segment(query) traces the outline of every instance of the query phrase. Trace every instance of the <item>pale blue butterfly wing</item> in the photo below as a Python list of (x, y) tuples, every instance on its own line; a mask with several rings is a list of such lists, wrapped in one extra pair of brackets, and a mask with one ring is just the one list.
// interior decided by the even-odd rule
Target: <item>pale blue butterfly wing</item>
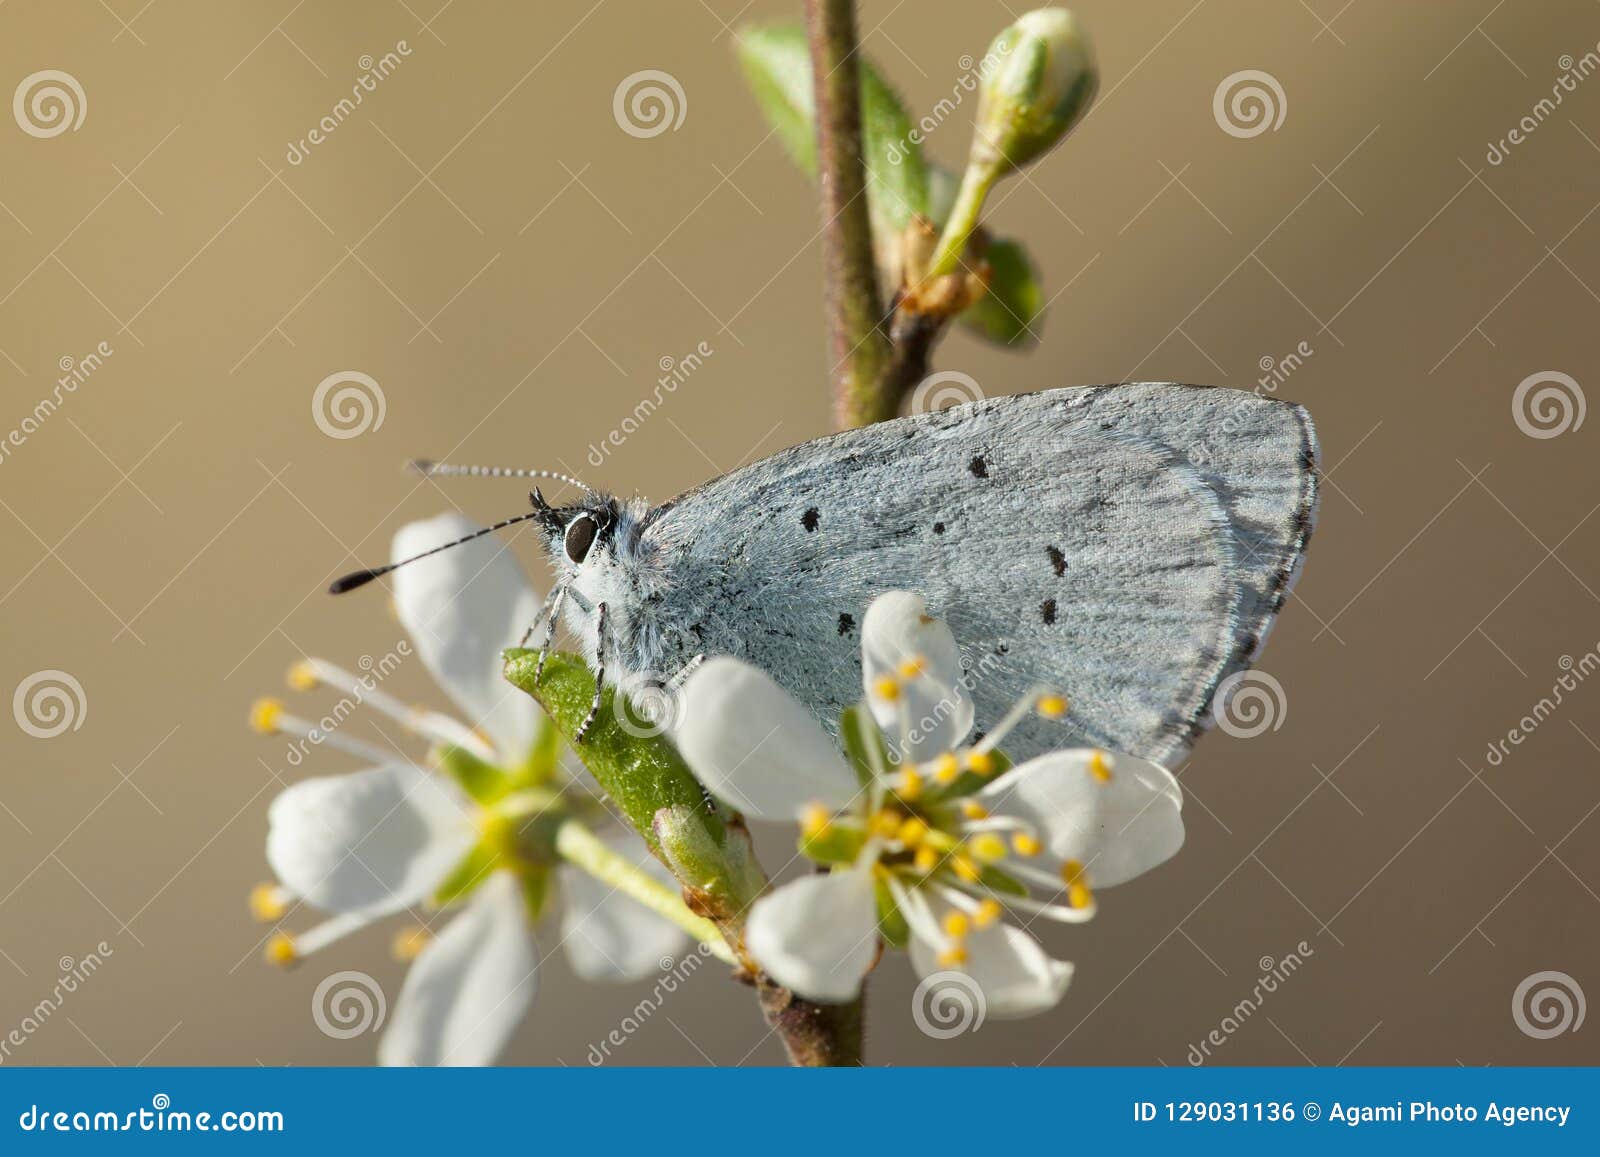
[(991, 725), (1033, 684), (1043, 682), (1067, 693), (1074, 706), (1066, 725), (1032, 719), (1005, 742), (1018, 759), (1064, 743), (1086, 742), (1171, 763), (1181, 758), (1204, 724), (1219, 682), (1251, 658), (1285, 595), (1306, 543), (1315, 504), (1315, 443), (1308, 417), (1298, 407), (1238, 391), (1143, 384), (1059, 390), (989, 400), (864, 428), (803, 444), (699, 487), (665, 507), (646, 526), (640, 557), (662, 583), (639, 619), (651, 623), (651, 658), (667, 670), (697, 654), (734, 653), (764, 667), (832, 727), (841, 709), (861, 698), (858, 622), (874, 596), (892, 588), (915, 590), (948, 622), (968, 655), (979, 728)]

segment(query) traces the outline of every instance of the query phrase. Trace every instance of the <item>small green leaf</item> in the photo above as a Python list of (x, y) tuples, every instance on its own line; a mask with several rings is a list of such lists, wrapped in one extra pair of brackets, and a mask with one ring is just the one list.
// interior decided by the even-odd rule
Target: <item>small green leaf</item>
[(505, 678), (539, 702), (560, 733), (654, 851), (660, 847), (652, 825), (658, 810), (683, 806), (697, 811), (711, 836), (720, 843), (724, 837), (725, 821), (670, 742), (663, 736), (648, 734), (648, 727), (622, 727), (614, 702), (616, 692), (609, 686), (603, 690), (599, 710), (582, 744), (574, 743), (576, 733), (588, 715), (594, 695), (594, 675), (580, 658), (565, 654), (551, 653), (538, 683), (534, 678), (539, 652), (525, 649), (507, 650)]
[[(928, 214), (928, 172), (920, 148), (913, 136), (914, 125), (901, 99), (868, 59), (860, 63), (863, 146), (869, 207), (876, 242), (880, 247), (898, 242), (899, 235), (913, 214)], [(816, 177), (815, 105), (809, 52), (804, 30), (794, 25), (749, 26), (740, 31), (736, 44), (740, 61), (756, 100), (792, 160), (809, 176)]]
[(1034, 345), (1038, 341), (1044, 303), (1044, 295), (1035, 270), (1024, 248), (1017, 242), (1007, 239), (994, 239), (989, 242), (985, 255), (992, 272), (987, 291), (960, 315), (961, 323), (980, 336), (997, 345), (1024, 348)]

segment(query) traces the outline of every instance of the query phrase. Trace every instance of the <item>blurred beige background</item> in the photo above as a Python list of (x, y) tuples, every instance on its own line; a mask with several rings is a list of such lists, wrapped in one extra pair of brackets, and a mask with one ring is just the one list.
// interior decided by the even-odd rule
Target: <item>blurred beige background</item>
[[(483, 521), (523, 508), (516, 484), (421, 485), (396, 468), (413, 454), (575, 469), (605, 487), (663, 498), (735, 464), (827, 430), (815, 201), (761, 122), (735, 68), (727, 26), (797, 16), (793, 0), (626, 2), (11, 0), (0, 5), (0, 96), (46, 68), (80, 83), (87, 111), (78, 129), (43, 138), (0, 116), (0, 438), (104, 343), (111, 352), (0, 463), (0, 693), (57, 669), (83, 687), (75, 728), (49, 739), (0, 726), (0, 1038), (103, 940), (112, 954), (4, 1063), (369, 1064), (374, 1039), (330, 1040), (313, 1025), (310, 994), (332, 970), (368, 970), (393, 1001), (404, 970), (385, 955), (392, 926), (350, 939), (286, 975), (263, 964), (245, 893), (264, 876), (265, 809), (292, 769), (282, 743), (247, 732), (245, 710), (304, 652), (352, 664), (401, 638), (378, 596), (335, 603), (320, 592), (333, 573), (385, 558), (396, 526), (454, 504)], [(1307, 571), (1261, 665), (1284, 688), (1275, 728), (1249, 739), (1214, 732), (1183, 771), (1190, 838), (1176, 861), (1110, 896), (1096, 921), (1050, 939), (1079, 969), (1055, 1013), (932, 1041), (912, 1024), (910, 968), (892, 959), (872, 984), (868, 1049), (876, 1063), (1177, 1064), (1250, 993), (1262, 969), (1307, 944), (1301, 969), (1213, 1053), (1215, 1063), (1595, 1063), (1597, 1028), (1535, 1040), (1517, 1028), (1512, 994), (1527, 976), (1556, 970), (1600, 998), (1600, 686), (1581, 685), (1502, 760), (1487, 754), (1600, 640), (1595, 420), (1537, 439), (1513, 420), (1517, 384), (1548, 370), (1593, 389), (1600, 314), (1600, 78), (1575, 79), (1558, 107), (1534, 109), (1600, 40), (1593, 3), (1080, 2), (1105, 77), (1096, 107), (1068, 146), (1002, 190), (991, 220), (1030, 242), (1053, 294), (1042, 349), (1022, 358), (953, 335), (936, 358), (994, 393), (1140, 377), (1250, 386), (1303, 343), (1312, 351), (1276, 392), (1309, 404), (1323, 436), (1326, 496)], [(861, 8), (867, 48), (919, 110), (933, 106), (1015, 10), (1006, 4), (871, 0)], [(746, 992), (704, 967), (618, 1049), (615, 1063), (775, 1063), (782, 1058)], [(580, 986), (554, 953), (510, 1061), (577, 1065), (648, 991)], [(648, 139), (622, 132), (611, 105), (619, 81), (644, 68), (670, 72), (685, 92), (682, 126)], [(317, 383), (347, 369), (371, 375), (385, 398), (383, 422), (352, 438), (327, 437), (312, 418)], [(1245, 68), (1270, 72), (1283, 90), (1283, 124), (1252, 138), (1225, 133), (1212, 113), (1218, 84)], [(656, 414), (594, 467), (585, 459), (675, 360), (704, 343), (714, 352)], [(398, 41), (410, 51), (327, 139), (294, 164), (288, 150)], [(931, 153), (959, 163), (971, 114), (962, 109), (932, 135)], [(404, 699), (438, 701), (418, 664), (394, 676)], [(1487, 151), (1528, 115), (1536, 128), (1492, 165)], [(308, 765), (327, 773), (357, 765), (324, 749)]]

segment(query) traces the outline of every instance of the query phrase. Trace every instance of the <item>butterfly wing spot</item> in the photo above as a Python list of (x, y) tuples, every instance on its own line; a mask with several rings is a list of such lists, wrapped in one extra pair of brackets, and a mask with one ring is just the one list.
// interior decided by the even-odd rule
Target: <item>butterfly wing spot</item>
[(819, 524), (820, 517), (819, 510), (815, 507), (811, 507), (806, 510), (802, 518), (802, 524), (808, 533), (814, 532)]
[(1066, 560), (1062, 551), (1057, 546), (1051, 545), (1046, 548), (1053, 571), (1057, 577), (1063, 576), (1066, 569)]
[(932, 530), (935, 535), (944, 535), (946, 528), (944, 522), (940, 521), (933, 524)]
[(1056, 599), (1048, 598), (1041, 603), (1040, 610), (1042, 620), (1045, 625), (1051, 625), (1056, 621), (1057, 609)]
[(838, 635), (844, 636), (850, 633), (855, 627), (855, 621), (854, 616), (848, 613), (840, 613), (838, 620)]
[(974, 477), (981, 478), (988, 478), (988, 469), (987, 464), (981, 456), (974, 456), (969, 463), (969, 470)]

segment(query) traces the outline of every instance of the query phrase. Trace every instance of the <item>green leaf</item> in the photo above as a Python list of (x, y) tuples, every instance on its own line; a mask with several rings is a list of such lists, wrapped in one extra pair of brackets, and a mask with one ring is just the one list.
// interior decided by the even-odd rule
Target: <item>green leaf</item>
[[(670, 742), (663, 736), (651, 735), (643, 721), (630, 722), (630, 728), (622, 727), (612, 686), (603, 689), (599, 711), (582, 744), (575, 743), (576, 733), (588, 715), (594, 695), (594, 675), (580, 658), (566, 654), (551, 653), (538, 684), (534, 680), (538, 651), (512, 648), (506, 652), (505, 678), (539, 702), (560, 733), (654, 851), (660, 850), (653, 819), (662, 808), (685, 807), (698, 811), (709, 834), (720, 844), (724, 841), (725, 821)], [(620, 710), (631, 713), (631, 704), (624, 703)]]
[(987, 291), (961, 314), (960, 321), (967, 328), (994, 344), (1024, 349), (1037, 343), (1044, 305), (1044, 294), (1031, 261), (1021, 243), (1007, 239), (994, 239), (989, 242), (985, 255), (992, 272)]
[[(928, 170), (913, 134), (914, 125), (901, 99), (868, 59), (860, 61), (863, 145), (869, 207), (876, 244), (881, 248), (895, 243), (913, 214), (928, 214)], [(758, 104), (792, 160), (809, 176), (816, 177), (815, 105), (809, 52), (804, 30), (795, 25), (768, 25), (742, 28), (736, 42), (739, 59)]]

